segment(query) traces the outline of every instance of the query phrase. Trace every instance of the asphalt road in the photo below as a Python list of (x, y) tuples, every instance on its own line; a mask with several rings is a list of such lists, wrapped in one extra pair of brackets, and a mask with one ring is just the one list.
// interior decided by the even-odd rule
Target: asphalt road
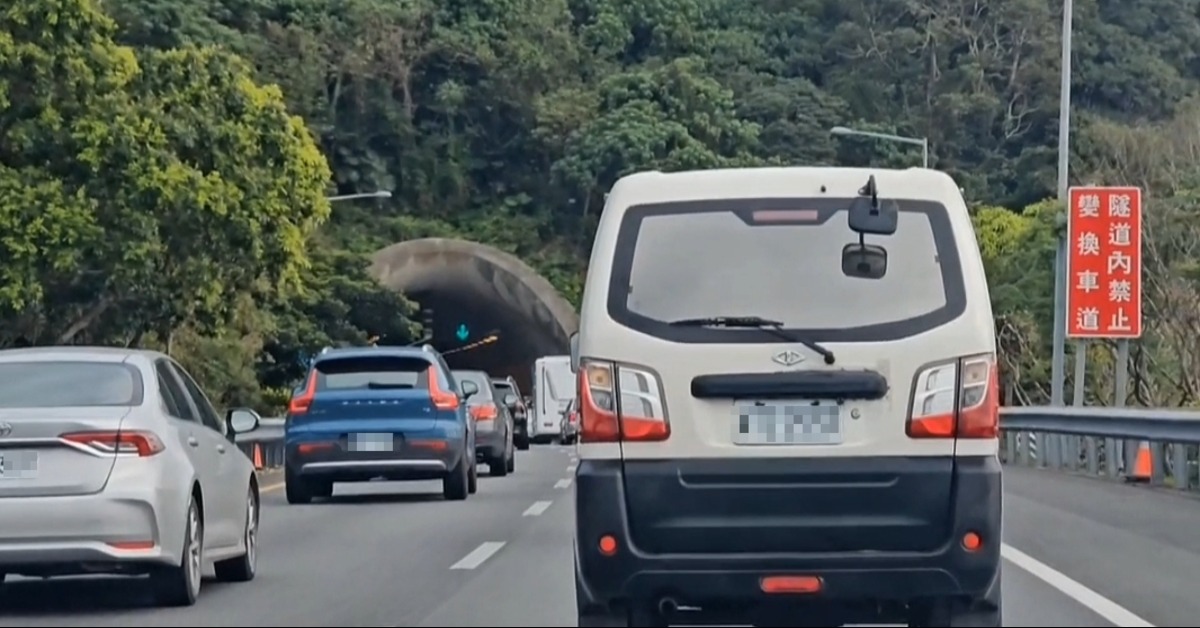
[[(571, 545), (571, 452), (562, 447), (538, 447), (519, 454), (516, 474), (502, 479), (482, 477), (479, 493), (464, 503), (442, 502), (439, 483), (358, 485), (338, 488), (333, 502), (288, 507), (278, 489), (265, 494), (259, 575), (254, 582), (242, 584), (207, 583), (195, 608), (161, 609), (152, 606), (143, 582), (131, 579), (15, 580), (0, 592), (0, 626), (547, 626), (574, 626)], [(1171, 494), (1016, 468), (1006, 478), (1005, 616), (1007, 626), (1193, 626), (1200, 612), (1200, 503)]]

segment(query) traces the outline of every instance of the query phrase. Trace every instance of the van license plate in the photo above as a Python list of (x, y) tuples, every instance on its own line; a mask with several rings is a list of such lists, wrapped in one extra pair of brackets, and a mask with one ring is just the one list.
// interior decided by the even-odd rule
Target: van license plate
[(734, 444), (743, 445), (837, 445), (843, 442), (841, 406), (835, 402), (770, 401), (738, 402), (735, 406), (732, 434)]
[(34, 451), (8, 450), (10, 451), (0, 451), (0, 480), (28, 480), (37, 478), (38, 468), (38, 452)]
[(348, 444), (350, 451), (357, 452), (390, 452), (394, 450), (394, 439), (392, 434), (388, 433), (356, 433), (349, 435)]

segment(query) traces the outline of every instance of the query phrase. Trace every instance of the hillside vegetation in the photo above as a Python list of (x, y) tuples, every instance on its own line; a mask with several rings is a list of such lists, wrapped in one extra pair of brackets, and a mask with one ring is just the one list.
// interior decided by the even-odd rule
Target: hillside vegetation
[[(1041, 0), (755, 0), (76, 0), (24, 0), (0, 13), (0, 343), (110, 343), (167, 347), (200, 375), (218, 400), (272, 407), (299, 375), (303, 356), (331, 342), (411, 338), (411, 303), (376, 286), (365, 274), (364, 254), (393, 241), (432, 235), (471, 238), (514, 252), (547, 276), (570, 300), (579, 298), (583, 264), (603, 195), (615, 178), (629, 171), (762, 164), (919, 165), (920, 153), (910, 147), (828, 134), (834, 125), (930, 138), (934, 166), (957, 177), (973, 205), (992, 284), (1010, 386), (1019, 402), (1043, 402), (1048, 388), (1052, 251), (1058, 211), (1053, 196), (1058, 93), (1060, 3)], [(1135, 348), (1137, 403), (1192, 404), (1200, 381), (1198, 230), (1200, 25), (1196, 0), (1083, 0), (1076, 3), (1073, 181), (1146, 186), (1147, 338)], [(327, 204), (325, 194), (393, 190), (392, 200)], [(1088, 390), (1098, 402), (1111, 399), (1111, 373), (1097, 367)], [(1108, 348), (1095, 344), (1093, 365), (1111, 365)]]

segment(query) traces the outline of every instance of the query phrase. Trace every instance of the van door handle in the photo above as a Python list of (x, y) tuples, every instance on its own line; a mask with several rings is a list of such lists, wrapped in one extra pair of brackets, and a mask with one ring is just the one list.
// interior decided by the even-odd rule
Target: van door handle
[(187, 440), (188, 445), (192, 447), (198, 447), (199, 445), (199, 441), (193, 436), (189, 436)]
[(219, 444), (218, 446), (217, 444), (217, 450), (218, 452), (223, 454), (226, 452), (226, 448), (223, 444)]

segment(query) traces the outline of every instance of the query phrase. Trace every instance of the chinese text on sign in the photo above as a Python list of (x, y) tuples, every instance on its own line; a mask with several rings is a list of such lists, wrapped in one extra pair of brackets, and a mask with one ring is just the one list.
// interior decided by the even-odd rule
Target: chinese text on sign
[(1068, 234), (1070, 249), (1067, 272), (1067, 336), (1077, 338), (1138, 338), (1142, 331), (1141, 263), (1141, 189), (1132, 187), (1077, 187), (1069, 189)]

